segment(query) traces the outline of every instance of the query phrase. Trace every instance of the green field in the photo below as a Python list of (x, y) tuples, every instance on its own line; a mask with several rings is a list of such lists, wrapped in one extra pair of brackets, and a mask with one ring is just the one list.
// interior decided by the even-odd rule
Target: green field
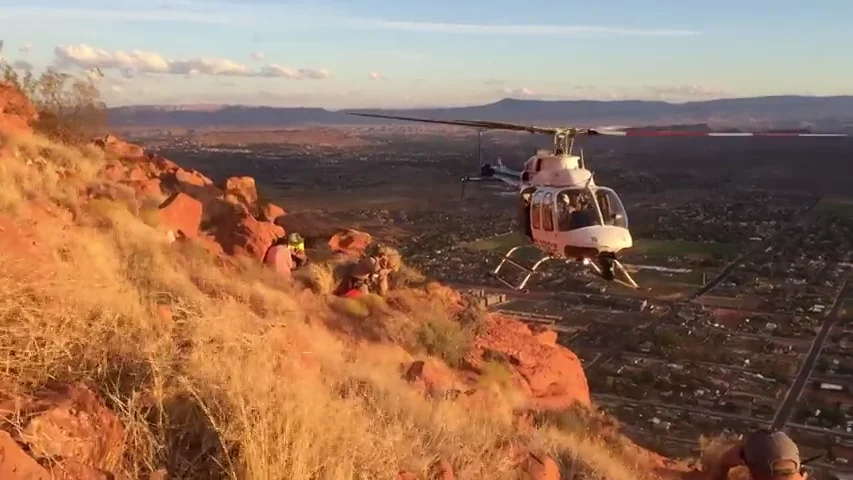
[(511, 248), (527, 242), (525, 238), (522, 234), (515, 232), (508, 233), (473, 242), (466, 243), (463, 246), (474, 250), (489, 251), (504, 253)]
[(724, 259), (735, 257), (741, 248), (741, 246), (734, 244), (701, 242), (674, 240), (642, 239), (636, 239), (633, 246), (629, 251), (631, 255), (642, 255), (651, 257), (670, 256), (712, 256), (716, 255)]
[(819, 212), (831, 213), (840, 216), (849, 217), (853, 217), (853, 198), (843, 197), (824, 197), (818, 204), (816, 208)]
[[(703, 272), (699, 270), (694, 270), (690, 272), (682, 273), (670, 273), (651, 270), (639, 270), (630, 273), (638, 283), (647, 286), (650, 284), (656, 285), (661, 284), (669, 284), (698, 287), (704, 284)], [(709, 273), (708, 277), (713, 276)]]

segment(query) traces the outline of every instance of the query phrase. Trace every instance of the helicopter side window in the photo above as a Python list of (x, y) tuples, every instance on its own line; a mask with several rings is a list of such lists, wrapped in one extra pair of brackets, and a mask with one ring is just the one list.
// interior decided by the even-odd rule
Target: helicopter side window
[(614, 225), (614, 219), (612, 213), (611, 214), (610, 200), (606, 192), (600, 190), (596, 190), (595, 196), (601, 211), (602, 216), (605, 225)]
[(543, 229), (550, 232), (554, 230), (554, 223), (553, 212), (554, 214), (553, 200), (554, 198), (552, 192), (547, 192), (544, 197), (542, 205), (542, 213), (541, 211)]
[(567, 189), (560, 192), (557, 197), (558, 226), (560, 231), (568, 231), (589, 226), (601, 225), (595, 206), (595, 198), (588, 189), (576, 189)]
[[(611, 225), (628, 229), (628, 224), (627, 213), (618, 195), (612, 189), (605, 187), (597, 187), (596, 195), (599, 199), (599, 204), (601, 207), (603, 216), (607, 225)], [(604, 206), (606, 204), (606, 212)]]
[(540, 209), (542, 202), (543, 192), (536, 192), (533, 196), (531, 207), (531, 224), (534, 229), (541, 229), (541, 214)]

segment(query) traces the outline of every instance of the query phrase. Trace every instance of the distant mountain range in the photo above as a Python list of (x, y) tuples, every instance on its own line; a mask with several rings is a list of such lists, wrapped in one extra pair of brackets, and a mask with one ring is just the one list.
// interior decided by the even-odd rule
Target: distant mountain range
[(218, 106), (204, 105), (182, 106), (124, 106), (110, 109), (110, 123), (115, 127), (143, 126), (148, 127), (168, 126), (193, 128), (210, 127), (256, 127), (308, 125), (358, 125), (400, 122), (351, 116), (345, 112), (380, 113), (441, 119), (488, 120), (560, 126), (649, 125), (707, 124), (715, 128), (808, 128), (814, 131), (853, 131), (853, 96), (816, 97), (812, 96), (768, 96), (760, 97), (723, 99), (682, 103), (630, 100), (606, 101), (588, 101), (584, 100), (556, 101), (505, 99), (486, 105), (463, 107), (398, 110), (360, 109), (335, 111), (319, 108), (290, 108), (251, 106)]

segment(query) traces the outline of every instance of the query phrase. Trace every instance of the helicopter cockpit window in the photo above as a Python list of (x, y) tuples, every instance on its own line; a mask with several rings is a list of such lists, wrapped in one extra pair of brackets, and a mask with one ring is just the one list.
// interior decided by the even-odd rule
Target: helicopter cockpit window
[(540, 209), (542, 202), (543, 192), (537, 192), (533, 195), (533, 199), (531, 205), (531, 221), (533, 229), (537, 229), (541, 228), (541, 214)]
[(612, 189), (605, 187), (598, 187), (596, 190), (596, 196), (606, 225), (610, 225), (628, 229), (628, 223), (627, 214), (621, 201), (617, 194)]
[(590, 226), (601, 225), (595, 205), (595, 198), (590, 190), (583, 188), (562, 190), (557, 196), (557, 207), (558, 227), (560, 231), (567, 231)]
[(542, 215), (542, 225), (544, 230), (549, 232), (554, 231), (554, 219), (553, 215), (554, 211), (554, 204), (553, 202), (554, 198), (552, 192), (547, 192), (543, 199), (541, 217)]

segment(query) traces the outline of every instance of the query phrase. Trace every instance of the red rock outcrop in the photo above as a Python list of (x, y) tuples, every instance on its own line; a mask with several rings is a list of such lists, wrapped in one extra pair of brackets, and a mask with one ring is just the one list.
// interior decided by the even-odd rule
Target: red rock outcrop
[(166, 200), (160, 207), (160, 218), (164, 226), (189, 238), (195, 237), (198, 233), (202, 218), (203, 208), (202, 203), (190, 196), (183, 193), (175, 193)]
[(49, 472), (25, 452), (19, 444), (14, 440), (10, 434), (4, 431), (0, 431), (0, 478), (7, 479), (51, 480)]
[(358, 255), (362, 254), (372, 241), (371, 235), (367, 233), (352, 229), (347, 229), (333, 235), (328, 242), (331, 249), (334, 251), (351, 255)]
[(103, 149), (108, 156), (125, 159), (136, 159), (143, 158), (145, 154), (144, 149), (138, 145), (129, 143), (111, 134), (108, 134), (102, 138), (94, 140), (94, 144)]
[(586, 406), (590, 405), (589, 387), (579, 359), (573, 352), (559, 345), (550, 345), (540, 340), (525, 323), (495, 314), (491, 314), (487, 316), (482, 332), (475, 338), (473, 350), (466, 357), (467, 363), (478, 370), (489, 356), (504, 356), (508, 361), (507, 366), (522, 378), (521, 389), (530, 395), (528, 408), (539, 410), (561, 409), (569, 407), (577, 402)]
[(231, 255), (244, 254), (262, 261), (267, 251), (278, 238), (282, 237), (285, 233), (284, 228), (269, 222), (259, 221), (248, 213), (235, 211), (232, 215), (223, 215), (216, 219), (213, 228), (213, 234), (216, 240), (222, 247), (225, 253)]
[(22, 92), (9, 82), (0, 81), (0, 133), (7, 134), (30, 134), (33, 130), (32, 126), (34, 122), (38, 120), (38, 114), (33, 106)]
[[(4, 451), (0, 463), (0, 478), (66, 478), (71, 479), (108, 478), (107, 472), (115, 472), (120, 464), (124, 451), (126, 433), (122, 424), (109, 409), (104, 406), (99, 397), (83, 384), (62, 384), (37, 393), (31, 397), (17, 398), (0, 404), (0, 416), (8, 419), (13, 416), (24, 420), (14, 434), (0, 431), (0, 447)], [(32, 477), (6, 476), (7, 471), (19, 475), (28, 473)], [(50, 468), (42, 467), (34, 460), (39, 460)], [(22, 450), (21, 446), (26, 446), (26, 451)]]
[(247, 176), (241, 177), (231, 177), (226, 180), (224, 190), (226, 196), (234, 196), (239, 202), (253, 209), (257, 207), (258, 195), (254, 178)]
[(266, 221), (274, 223), (282, 216), (286, 215), (286, 211), (278, 205), (271, 203), (267, 203), (263, 208), (261, 214), (261, 218)]

